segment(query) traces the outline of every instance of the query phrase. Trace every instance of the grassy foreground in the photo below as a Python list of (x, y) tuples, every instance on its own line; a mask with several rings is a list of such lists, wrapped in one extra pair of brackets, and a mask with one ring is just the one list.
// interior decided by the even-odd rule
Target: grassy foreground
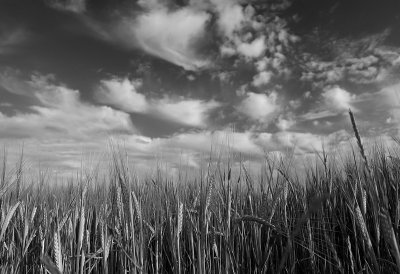
[(8, 176), (4, 165), (0, 180), (0, 273), (369, 273), (400, 273), (400, 254), (398, 246), (400, 215), (400, 161), (397, 155), (389, 155), (385, 148), (377, 147), (367, 159), (355, 127), (359, 150), (349, 154), (345, 163), (336, 161), (325, 153), (318, 155), (319, 164), (308, 168), (303, 180), (294, 175), (287, 162), (267, 158), (265, 172), (254, 181), (243, 166), (239, 174), (234, 174), (229, 167), (210, 169), (204, 177), (180, 184), (159, 178), (140, 181), (131, 174), (126, 163), (119, 157), (114, 158), (107, 179), (100, 179), (93, 175), (82, 176), (74, 182), (55, 187), (45, 183), (45, 176), (37, 182), (23, 182), (22, 168), (15, 170), (12, 177)]

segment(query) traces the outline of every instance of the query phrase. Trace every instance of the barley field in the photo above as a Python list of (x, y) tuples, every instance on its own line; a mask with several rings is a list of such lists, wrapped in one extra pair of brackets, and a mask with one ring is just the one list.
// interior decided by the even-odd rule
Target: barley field
[(287, 161), (266, 156), (266, 167), (261, 176), (254, 176), (243, 166), (235, 173), (228, 164), (209, 167), (202, 176), (179, 183), (170, 181), (161, 177), (140, 179), (130, 172), (128, 165), (118, 153), (114, 154), (107, 179), (92, 174), (81, 175), (65, 184), (52, 185), (51, 180), (44, 175), (35, 182), (23, 175), (22, 159), (18, 169), (8, 172), (4, 158), (0, 182), (0, 273), (391, 273), (400, 272), (400, 254), (398, 246), (400, 215), (400, 160), (394, 149), (376, 145), (367, 156), (352, 115), (351, 116), (356, 138), (356, 145), (343, 160), (336, 159), (326, 152), (316, 154), (317, 165), (308, 165), (303, 177), (295, 174)]

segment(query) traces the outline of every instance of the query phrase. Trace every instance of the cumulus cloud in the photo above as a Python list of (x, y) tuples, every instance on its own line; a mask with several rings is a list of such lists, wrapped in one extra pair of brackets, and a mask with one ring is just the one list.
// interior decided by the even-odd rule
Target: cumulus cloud
[(272, 116), (279, 110), (279, 106), (277, 100), (277, 94), (274, 92), (268, 95), (264, 94), (259, 94), (251, 92), (248, 92), (245, 99), (243, 99), (237, 108), (238, 111), (244, 114), (250, 118), (256, 121), (262, 122), (266, 122), (271, 119)]
[(130, 113), (140, 113), (156, 117), (160, 119), (169, 121), (183, 125), (201, 128), (207, 126), (207, 120), (209, 112), (220, 106), (220, 103), (213, 100), (208, 101), (197, 99), (188, 99), (180, 97), (172, 98), (165, 96), (161, 99), (149, 98), (137, 91), (138, 82), (132, 81), (128, 79), (113, 78), (101, 81), (100, 85), (96, 93), (96, 98), (100, 103), (107, 104)]
[(245, 15), (241, 6), (237, 4), (237, 1), (227, 1), (215, 0), (211, 1), (214, 5), (218, 13), (218, 19), (217, 23), (220, 31), (226, 36), (232, 38), (235, 31), (240, 30), (245, 19)]
[(257, 87), (268, 84), (270, 82), (272, 75), (272, 73), (267, 71), (261, 71), (261, 72), (253, 77), (253, 79), (252, 84)]
[(341, 112), (346, 111), (350, 108), (352, 108), (352, 102), (355, 98), (355, 95), (354, 95), (347, 91), (337, 86), (334, 87), (326, 90), (325, 90), (322, 95), (325, 105), (331, 110), (337, 113)]
[(3, 129), (0, 134), (0, 138), (64, 138), (88, 140), (98, 136), (114, 133), (126, 132), (126, 134), (136, 132), (128, 114), (105, 106), (95, 106), (81, 101), (79, 91), (70, 89), (62, 84), (53, 83), (54, 76), (33, 75), (30, 80), (18, 79), (19, 81), (23, 81), (30, 89), (30, 93), (37, 99), (38, 104), (29, 107), (30, 113), (20, 113), (10, 116), (0, 113), (0, 127)]
[(261, 36), (248, 43), (246, 42), (239, 43), (237, 50), (239, 53), (248, 58), (255, 58), (259, 57), (264, 53), (266, 49), (265, 38), (264, 36)]
[(140, 82), (131, 81), (126, 78), (124, 79), (114, 79), (102, 80), (97, 91), (95, 95), (99, 103), (105, 103), (118, 108), (124, 111), (129, 112), (146, 112), (148, 108), (148, 103), (145, 96), (137, 91), (137, 87), (140, 86)]

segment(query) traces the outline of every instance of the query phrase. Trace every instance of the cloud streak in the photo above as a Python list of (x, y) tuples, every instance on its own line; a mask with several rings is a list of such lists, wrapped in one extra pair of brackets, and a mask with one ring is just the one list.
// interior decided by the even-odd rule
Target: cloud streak
[(46, 3), (51, 7), (58, 10), (62, 11), (66, 11), (80, 14), (85, 12), (86, 10), (86, 4), (87, 0), (47, 0)]
[(16, 48), (28, 39), (30, 35), (29, 34), (26, 30), (20, 27), (9, 29), (8, 26), (6, 27), (0, 27), (0, 56), (3, 55), (12, 53), (16, 51)]

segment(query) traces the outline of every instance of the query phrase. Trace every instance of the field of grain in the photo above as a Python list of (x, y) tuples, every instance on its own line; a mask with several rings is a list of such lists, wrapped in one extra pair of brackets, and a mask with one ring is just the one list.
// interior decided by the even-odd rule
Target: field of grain
[(400, 254), (398, 246), (400, 218), (400, 160), (395, 150), (376, 145), (372, 151), (365, 151), (352, 116), (357, 144), (344, 160), (333, 159), (328, 152), (315, 155), (318, 164), (308, 166), (303, 176), (297, 176), (288, 162), (266, 156), (266, 169), (261, 176), (251, 175), (243, 165), (239, 172), (233, 172), (229, 165), (210, 166), (203, 176), (180, 183), (173, 182), (158, 176), (154, 178), (138, 178), (132, 174), (124, 158), (115, 153), (107, 179), (84, 173), (63, 185), (52, 186), (51, 179), (43, 175), (37, 182), (23, 176), (22, 160), (20, 167), (8, 173), (4, 159), (0, 182), (0, 273), (391, 273), (400, 272)]

